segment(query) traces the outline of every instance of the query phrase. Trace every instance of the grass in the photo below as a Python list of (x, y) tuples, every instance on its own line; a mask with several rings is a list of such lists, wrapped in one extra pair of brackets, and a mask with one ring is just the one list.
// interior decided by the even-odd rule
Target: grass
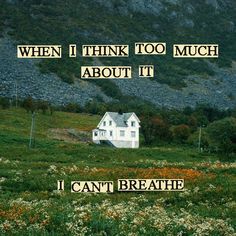
[[(22, 109), (15, 108), (0, 111), (0, 226), (0, 235), (169, 235), (176, 235), (181, 232), (185, 235), (205, 235), (226, 235), (235, 233), (235, 205), (236, 187), (235, 163), (219, 163), (219, 156), (205, 153), (201, 154), (194, 149), (179, 146), (159, 147), (152, 148), (142, 147), (136, 150), (102, 147), (86, 143), (71, 143), (55, 140), (48, 136), (48, 129), (69, 128), (90, 131), (97, 125), (101, 117), (87, 114), (79, 114), (56, 112), (52, 115), (36, 113), (36, 139), (35, 148), (29, 150), (28, 146), (31, 116)], [(116, 191), (112, 194), (70, 194), (70, 182), (77, 180), (113, 180), (117, 189), (116, 183), (118, 178), (184, 178), (186, 191), (179, 193), (168, 192), (122, 193)], [(56, 192), (58, 179), (65, 179), (65, 192)]]

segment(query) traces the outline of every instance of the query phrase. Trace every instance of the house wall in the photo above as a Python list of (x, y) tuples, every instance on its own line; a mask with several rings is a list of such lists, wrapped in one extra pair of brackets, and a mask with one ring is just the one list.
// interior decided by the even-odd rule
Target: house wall
[[(101, 123), (99, 127), (99, 129), (103, 129), (106, 130), (106, 139), (112, 140), (116, 140), (117, 138), (117, 132), (116, 125), (115, 123), (109, 115), (107, 115)], [(110, 136), (110, 131), (112, 131), (112, 136)], [(112, 125), (109, 124), (110, 121), (112, 121)], [(106, 124), (104, 127), (104, 122), (106, 122)]]
[(132, 141), (134, 142), (130, 141), (112, 141), (112, 143), (115, 147), (120, 148), (139, 148), (139, 142), (137, 141)]
[[(92, 139), (94, 143), (100, 143), (100, 140), (106, 140), (107, 139), (105, 135), (105, 131), (101, 131), (103, 132), (97, 130), (93, 130), (92, 135)], [(97, 133), (97, 135), (94, 134)]]
[[(135, 115), (133, 115), (128, 119), (127, 123), (128, 127), (116, 127), (115, 123), (109, 115), (108, 113), (99, 124), (99, 129), (104, 130), (106, 130), (106, 135), (104, 136), (99, 136), (95, 137), (93, 133), (93, 141), (96, 143), (100, 143), (99, 140), (108, 140), (115, 146), (119, 148), (138, 148), (139, 146), (139, 128), (140, 126)], [(120, 136), (120, 131), (124, 131), (125, 135), (124, 136)], [(135, 137), (131, 137), (131, 133), (133, 130), (135, 133)], [(135, 127), (132, 127), (131, 124), (132, 121), (135, 121)], [(110, 131), (112, 131), (112, 136), (110, 136)], [(106, 123), (105, 127), (104, 125), (104, 120)], [(112, 121), (112, 123), (110, 126), (110, 121)]]

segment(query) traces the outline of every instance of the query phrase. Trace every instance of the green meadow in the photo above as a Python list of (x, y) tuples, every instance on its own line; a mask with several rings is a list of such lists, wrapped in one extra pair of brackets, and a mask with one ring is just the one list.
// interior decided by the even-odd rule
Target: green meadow
[[(31, 122), (31, 114), (22, 109), (12, 109), (0, 110), (0, 235), (161, 235), (235, 235), (236, 223), (236, 166), (234, 162), (219, 162), (224, 159), (219, 155), (208, 153), (198, 153), (197, 148), (185, 146), (168, 146), (146, 147), (141, 145), (141, 148), (133, 150), (127, 149), (116, 149), (106, 146), (96, 146), (86, 139), (91, 136), (91, 130), (96, 127), (102, 117), (96, 115), (59, 112), (48, 114), (36, 113), (35, 122), (35, 134), (34, 147), (29, 149), (29, 138)], [(147, 179), (181, 178), (185, 180), (185, 190), (181, 192), (117, 192), (117, 180), (126, 178)], [(115, 181), (115, 192), (111, 194), (77, 193), (70, 193), (70, 182), (78, 180), (104, 180)], [(65, 180), (65, 191), (57, 191), (57, 180)], [(71, 130), (77, 135), (71, 135)]]

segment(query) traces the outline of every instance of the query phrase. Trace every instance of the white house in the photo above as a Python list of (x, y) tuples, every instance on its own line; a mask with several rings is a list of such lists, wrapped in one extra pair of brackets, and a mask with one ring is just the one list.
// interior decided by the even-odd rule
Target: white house
[(126, 113), (106, 112), (105, 114), (99, 123), (96, 129), (93, 130), (92, 138), (94, 143), (99, 144), (103, 143), (107, 143), (115, 147), (120, 148), (138, 148), (139, 146), (139, 135), (140, 121), (138, 117), (137, 117), (135, 113)]

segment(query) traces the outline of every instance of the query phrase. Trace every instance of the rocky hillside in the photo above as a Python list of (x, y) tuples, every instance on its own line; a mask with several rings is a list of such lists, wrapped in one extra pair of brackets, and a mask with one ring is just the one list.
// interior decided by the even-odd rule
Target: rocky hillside
[[(236, 46), (236, 2), (232, 0), (170, 0), (166, 1), (162, 0), (83, 0), (79, 1), (73, 0), (64, 1), (60, 0), (53, 1), (41, 0), (1, 0), (0, 15), (0, 96), (14, 97), (15, 91), (15, 85), (17, 80), (18, 93), (22, 98), (29, 96), (39, 99), (47, 100), (55, 104), (64, 104), (70, 102), (75, 102), (83, 105), (92, 98), (96, 100), (98, 96), (106, 102), (115, 99), (119, 99), (122, 95), (137, 96), (158, 106), (182, 108), (186, 106), (193, 106), (199, 103), (205, 103), (225, 109), (236, 107), (236, 71), (234, 62), (236, 58), (235, 50)], [(37, 61), (16, 59), (15, 45), (19, 43), (46, 44), (61, 44), (66, 46), (71, 43), (81, 44), (120, 43), (129, 43), (132, 49), (136, 41), (163, 41), (167, 43), (167, 55), (163, 57), (139, 57), (132, 55), (126, 59), (104, 58), (96, 61), (79, 57), (73, 60), (65, 57), (61, 60), (47, 60)], [(89, 82), (80, 80), (80, 65), (132, 65), (134, 69), (134, 78), (129, 81), (120, 80)], [(216, 60), (189, 59), (185, 60), (172, 58), (171, 46), (175, 43), (218, 43), (220, 47), (220, 57)], [(136, 76), (138, 64), (156, 64), (155, 79), (141, 79)]]
[(78, 80), (73, 84), (69, 84), (63, 81), (55, 74), (43, 74), (39, 72), (38, 65), (38, 61), (32, 60), (18, 60), (16, 57), (16, 48), (13, 43), (9, 38), (1, 38), (0, 41), (0, 95), (7, 97), (15, 97), (16, 89), (18, 94), (19, 98), (25, 98), (30, 96), (35, 99), (44, 100), (56, 105), (64, 105), (68, 103), (78, 103), (83, 105), (90, 100), (95, 97), (99, 96), (105, 101), (109, 101), (112, 99), (103, 94), (100, 88), (92, 84), (85, 81)]

